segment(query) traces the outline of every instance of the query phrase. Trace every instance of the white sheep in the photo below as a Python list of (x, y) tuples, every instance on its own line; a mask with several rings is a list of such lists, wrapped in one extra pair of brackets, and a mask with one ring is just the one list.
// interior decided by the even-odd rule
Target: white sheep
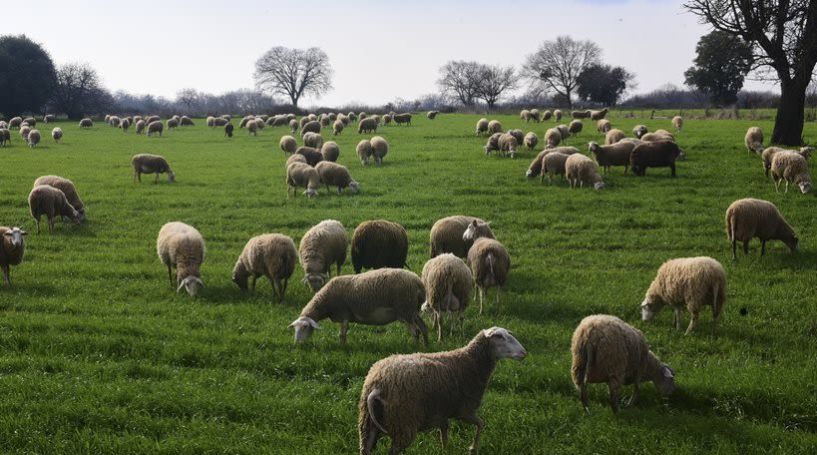
[(161, 261), (168, 269), (168, 275), (172, 288), (174, 284), (172, 269), (176, 268), (176, 292), (180, 292), (183, 287), (190, 296), (195, 297), (204, 286), (200, 273), (200, 268), (205, 258), (205, 245), (204, 240), (198, 230), (191, 226), (181, 222), (169, 222), (160, 229), (157, 239), (157, 253)]

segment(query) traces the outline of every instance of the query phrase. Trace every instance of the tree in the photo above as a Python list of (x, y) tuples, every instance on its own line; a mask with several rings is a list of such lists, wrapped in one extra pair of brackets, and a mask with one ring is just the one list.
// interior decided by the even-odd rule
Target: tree
[(568, 36), (560, 36), (554, 41), (545, 41), (535, 53), (528, 56), (523, 67), (523, 76), (534, 84), (543, 85), (545, 90), (551, 90), (565, 99), (572, 109), (572, 95), (578, 84), (578, 76), (588, 67), (599, 63), (601, 52), (600, 48), (594, 43), (590, 41), (576, 41)]
[(630, 73), (621, 67), (613, 67), (609, 65), (594, 64), (585, 68), (577, 77), (577, 93), (580, 99), (595, 102), (607, 106), (615, 106), (625, 91), (632, 86), (634, 75)]
[(752, 46), (755, 68), (772, 70), (780, 84), (781, 98), (771, 139), (774, 144), (801, 145), (804, 120), (805, 93), (817, 62), (817, 0), (690, 0), (684, 5), (688, 10), (716, 29), (741, 38)]
[(113, 96), (102, 86), (96, 71), (86, 64), (70, 63), (61, 66), (56, 73), (56, 82), (50, 105), (53, 111), (64, 113), (71, 119), (81, 118), (90, 114), (101, 113), (113, 104)]
[(690, 68), (684, 73), (686, 84), (707, 94), (712, 103), (720, 107), (734, 104), (737, 100), (737, 94), (743, 86), (745, 77), (751, 69), (752, 61), (752, 54), (751, 47), (738, 36), (717, 30), (701, 37), (696, 48), (697, 56), (694, 61), (694, 66)]
[(439, 69), (440, 77), (437, 82), (443, 94), (456, 99), (465, 106), (473, 106), (477, 97), (478, 86), (480, 74), (480, 64), (473, 61), (450, 61)]
[(189, 88), (178, 91), (176, 97), (176, 102), (184, 109), (184, 113), (189, 114), (196, 113), (195, 109), (197, 108), (200, 101), (203, 95), (199, 93), (194, 89)]
[(516, 88), (518, 78), (513, 67), (503, 67), (496, 65), (481, 65), (479, 72), (479, 80), (476, 96), (486, 102), (488, 109), (492, 109), (500, 98), (506, 91)]
[(293, 106), (297, 108), (298, 102), (303, 95), (307, 94), (319, 97), (331, 89), (332, 69), (327, 54), (320, 49), (315, 47), (304, 50), (278, 46), (271, 49), (255, 62), (255, 77), (257, 86), (274, 94), (280, 94), (289, 97)]
[(40, 112), (50, 97), (54, 86), (55, 76), (54, 65), (48, 53), (38, 44), (32, 41), (24, 35), (16, 36), (0, 36), (0, 95), (0, 111), (8, 115), (16, 115), (28, 112)]

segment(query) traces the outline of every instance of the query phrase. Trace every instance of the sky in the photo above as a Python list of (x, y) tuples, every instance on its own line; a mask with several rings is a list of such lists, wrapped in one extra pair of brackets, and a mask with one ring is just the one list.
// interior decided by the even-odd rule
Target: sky
[[(108, 89), (173, 98), (183, 87), (216, 94), (242, 88), (254, 88), (254, 63), (267, 49), (278, 45), (297, 48), (320, 47), (327, 53), (334, 69), (333, 90), (319, 99), (305, 98), (300, 105), (340, 105), (353, 102), (380, 104), (399, 98), (411, 99), (437, 91), (438, 68), (450, 59), (476, 60), (484, 63), (519, 66), (544, 41), (563, 35), (596, 42), (602, 49), (605, 63), (624, 67), (637, 75), (635, 93), (647, 92), (669, 83), (683, 85), (683, 73), (693, 62), (697, 40), (711, 29), (698, 23), (697, 17), (685, 12), (680, 0), (515, 0), (485, 1), (413, 0), (406, 2), (349, 0), (335, 1), (311, 0), (307, 2), (264, 0), (218, 1), (140, 0), (136, 2), (85, 0), (42, 0), (25, 5), (25, 20), (3, 21), (2, 34), (25, 34), (45, 47), (56, 63), (86, 62), (98, 71)], [(774, 86), (748, 81), (745, 88), (774, 90)]]

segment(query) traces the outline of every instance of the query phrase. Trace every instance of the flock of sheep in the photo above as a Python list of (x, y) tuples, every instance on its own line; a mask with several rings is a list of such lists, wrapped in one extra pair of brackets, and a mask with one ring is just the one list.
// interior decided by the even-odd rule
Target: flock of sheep
[[(250, 238), (235, 263), (231, 278), (240, 290), (255, 289), (258, 277), (267, 277), (279, 302), (285, 299), (288, 283), (299, 263), (307, 286), (315, 293), (291, 325), (296, 343), (305, 342), (326, 318), (340, 325), (340, 343), (346, 343), (349, 323), (376, 325), (402, 322), (414, 338), (428, 344), (428, 329), (421, 314), (426, 312), (441, 341), (446, 321), (451, 334), (458, 324), (461, 328), (473, 290), (478, 291), (481, 314), (488, 289), (495, 288), (495, 306), (512, 266), (508, 249), (496, 238), (489, 223), (472, 216), (455, 215), (440, 219), (430, 227), (430, 257), (419, 276), (406, 268), (409, 240), (404, 226), (387, 220), (368, 220), (355, 227), (350, 241), (345, 227), (337, 220), (323, 220), (305, 232), (298, 245), (287, 235), (272, 233)], [(366, 378), (359, 402), (359, 430), (361, 453), (369, 454), (381, 436), (390, 436), (393, 454), (408, 448), (419, 431), (438, 429), (445, 447), (451, 418), (477, 426), (471, 450), (477, 452), (484, 423), (476, 414), (496, 363), (503, 358), (523, 359), (528, 353), (508, 329), (495, 327), (480, 331), (467, 345), (454, 351), (391, 356), (373, 364)], [(672, 133), (661, 129), (649, 134), (645, 125), (635, 127), (632, 139), (605, 119), (606, 111), (572, 111), (573, 122), (546, 130), (542, 143), (545, 147), (528, 166), (527, 177), (564, 175), (571, 187), (605, 188), (599, 167), (621, 166), (643, 176), (648, 167), (669, 167), (675, 177), (675, 161), (684, 156)], [(636, 400), (640, 381), (652, 381), (664, 397), (675, 390), (675, 372), (652, 353), (642, 332), (613, 315), (593, 315), (582, 319), (571, 341), (572, 377), (585, 408), (589, 407), (587, 383), (608, 383), (612, 409), (618, 410), (621, 386), (633, 384), (635, 390), (630, 403)], [(315, 196), (321, 185), (358, 192), (359, 186), (346, 167), (336, 163), (341, 151), (334, 141), (324, 142), (320, 132), (331, 125), (334, 136), (339, 134), (353, 121), (357, 121), (359, 134), (375, 133), (381, 124), (411, 124), (411, 114), (347, 114), (308, 115), (246, 116), (238, 124), (252, 135), (268, 126), (288, 126), (293, 134), (281, 136), (280, 147), (287, 157), (287, 190), (305, 188), (306, 196)], [(701, 311), (711, 306), (714, 328), (724, 309), (727, 281), (722, 264), (710, 257), (669, 259), (659, 269), (641, 304), (642, 319), (649, 320), (665, 306), (673, 307), (675, 327), (681, 329), (684, 309), (691, 315), (686, 333), (693, 331)], [(204, 286), (200, 268), (205, 259), (205, 239), (195, 227), (177, 221), (164, 224), (157, 235), (157, 252), (173, 288), (195, 297)], [(799, 243), (795, 233), (772, 202), (742, 198), (728, 207), (725, 217), (727, 235), (735, 256), (738, 241), (747, 253), (750, 239), (760, 238), (763, 254), (768, 240), (782, 240), (793, 252)], [(85, 218), (85, 207), (73, 182), (54, 175), (37, 178), (29, 195), (29, 207), (38, 229), (41, 217), (46, 216), (50, 233), (58, 216), (80, 224)], [(761, 155), (766, 174), (772, 173), (777, 189), (782, 181), (796, 185), (805, 193), (811, 188), (806, 160), (811, 149), (789, 150), (763, 146), (762, 131), (753, 126), (744, 137), (747, 150)], [(490, 135), (484, 151), (515, 157), (522, 145), (533, 151), (540, 142), (536, 132), (505, 131), (497, 120), (479, 119), (475, 133)], [(22, 263), (27, 233), (18, 227), (1, 227), (0, 264), (6, 285), (10, 285), (10, 266)], [(165, 127), (193, 126), (191, 118), (175, 116), (164, 123), (157, 117), (105, 117), (106, 124), (126, 131), (134, 124), (137, 133), (161, 134)], [(171, 183), (176, 175), (164, 157), (140, 153), (132, 158), (133, 180), (141, 182), (141, 174), (166, 174)], [(583, 129), (581, 119), (594, 119), (605, 144), (588, 143), (591, 158), (563, 142)], [(361, 164), (380, 164), (389, 151), (389, 143), (379, 135), (359, 142), (356, 152)], [(562, 111), (522, 110), (522, 120), (538, 122), (562, 119)], [(34, 128), (34, 118), (0, 122), (0, 139), (7, 137), (10, 128)], [(234, 130), (229, 116), (206, 118), (207, 127), (222, 127), (230, 138)], [(32, 148), (39, 142), (39, 131), (28, 129), (25, 138)], [(349, 255), (355, 274), (340, 275)], [(683, 129), (682, 117), (671, 119), (677, 135)], [(80, 128), (92, 126), (92, 119), (82, 119)], [(63, 134), (57, 127), (51, 134), (57, 141)], [(432, 110), (426, 117), (432, 121), (439, 114)], [(293, 135), (300, 130), (302, 147)]]

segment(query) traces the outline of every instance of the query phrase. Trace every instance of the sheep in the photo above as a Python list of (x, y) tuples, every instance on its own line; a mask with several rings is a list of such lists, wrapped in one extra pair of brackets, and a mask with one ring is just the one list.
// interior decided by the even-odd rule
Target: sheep
[(328, 115), (324, 113), (325, 114), (321, 114), (319, 121), (321, 125), (321, 127), (328, 127), (331, 121)]
[[(465, 258), (475, 239), (481, 237), (495, 238), (489, 223), (479, 218), (468, 216), (456, 215), (443, 218), (435, 222), (430, 231), (430, 257), (433, 258), (441, 254), (447, 253), (451, 253), (460, 258)], [(471, 232), (466, 239), (466, 234), (470, 228)]]
[(318, 133), (308, 132), (302, 136), (303, 141), (305, 146), (310, 147), (317, 149), (321, 148), (324, 142), (322, 136)]
[(337, 186), (339, 194), (348, 187), (354, 193), (359, 193), (359, 183), (352, 178), (348, 169), (344, 166), (331, 161), (320, 161), (315, 168), (319, 175), (320, 179), (329, 190), (329, 186)]
[(617, 143), (623, 139), (626, 138), (626, 134), (622, 130), (618, 129), (610, 129), (605, 136), (605, 145), (611, 145)]
[(536, 146), (538, 143), (538, 136), (533, 132), (528, 132), (524, 137), (524, 144), (529, 150), (533, 150)]
[(285, 136), (282, 136), (279, 142), (279, 146), (285, 155), (290, 154), (294, 154), (297, 149), (297, 143), (295, 138), (286, 134)]
[(553, 112), (549, 110), (544, 110), (542, 114), (542, 120), (545, 121), (550, 120), (553, 116)]
[(558, 152), (551, 152), (544, 155), (541, 161), (541, 177), (540, 181), (543, 182), (546, 175), (550, 184), (551, 183), (555, 175), (565, 175), (565, 164), (569, 155)]
[(356, 152), (360, 160), (362, 165), (368, 165), (370, 156), (373, 156), (373, 151), (371, 141), (363, 139), (359, 142), (356, 147)]
[(19, 133), (24, 142), (28, 143), (28, 138), (30, 131), (31, 133), (31, 129), (28, 125), (24, 125), (20, 127)]
[(303, 128), (305, 124), (309, 122), (310, 120), (308, 117), (304, 116), (298, 122), (299, 128)]
[(4, 282), (10, 287), (11, 286), (10, 273), (10, 266), (15, 266), (21, 263), (24, 255), (25, 247), (25, 237), (28, 233), (18, 227), (10, 227), (0, 226), (0, 269), (2, 270)]
[(541, 120), (540, 113), (538, 109), (531, 109), (530, 112), (530, 119), (534, 121), (535, 123), (539, 123)]
[(245, 123), (245, 127), (247, 130), (249, 135), (256, 136), (258, 135), (258, 124), (253, 120), (255, 119), (251, 119)]
[(139, 121), (144, 119), (142, 118), (144, 117), (137, 115), (135, 115), (131, 120), (134, 124)]
[(524, 121), (525, 119), (526, 123), (530, 121), (531, 117), (531, 112), (527, 109), (523, 109), (520, 111), (519, 118)]
[(572, 111), (570, 116), (574, 119), (581, 119), (590, 118), (591, 116), (591, 111), (589, 110), (585, 110), (581, 111)]
[(132, 166), (134, 170), (134, 181), (137, 181), (141, 183), (141, 174), (156, 174), (154, 183), (158, 183), (159, 174), (163, 173), (167, 173), (169, 183), (175, 182), (175, 173), (171, 170), (170, 166), (164, 157), (158, 155), (146, 154), (137, 154), (132, 157)]
[(298, 259), (298, 255), (294, 242), (290, 237), (280, 234), (264, 234), (252, 238), (247, 242), (234, 267), (232, 274), (232, 281), (241, 289), (245, 291), (248, 287), (248, 279), (252, 276), (252, 289), (254, 293), (256, 286), (256, 280), (260, 275), (268, 278), (275, 294), (280, 302), (283, 303), (289, 279), (293, 273)]
[(162, 120), (161, 119), (160, 116), (156, 115), (150, 115), (152, 116), (148, 116), (146, 120), (145, 120), (148, 125), (153, 122)]
[(411, 125), (411, 121), (412, 115), (409, 113), (400, 113), (402, 114), (397, 114), (392, 116), (392, 120), (397, 124), (399, 125), (401, 124), (405, 124), (409, 126)]
[(453, 418), (477, 427), (469, 452), (477, 454), (484, 422), (477, 414), (492, 374), (498, 361), (506, 358), (521, 360), (527, 356), (526, 350), (507, 329), (499, 327), (494, 327), (480, 331), (465, 347), (451, 351), (435, 353), (419, 353), (404, 355), (394, 355), (378, 361), (369, 370), (361, 391), (358, 422), (360, 454), (370, 455), (382, 435), (388, 435), (392, 442), (389, 454), (398, 454), (404, 451), (414, 440), (418, 432), (439, 429), (444, 453), (448, 440), (449, 419)]
[(296, 153), (292, 155), (286, 160), (285, 164), (285, 168), (286, 168), (291, 164), (295, 162), (303, 163), (304, 164), (308, 164), (306, 158), (302, 155)]
[(685, 333), (690, 334), (693, 330), (698, 319), (699, 313), (705, 306), (711, 306), (713, 318), (713, 333), (726, 302), (726, 274), (724, 269), (718, 261), (710, 257), (675, 258), (664, 262), (659, 268), (656, 276), (646, 293), (645, 298), (641, 305), (642, 320), (649, 321), (666, 305), (672, 306), (674, 310), (674, 324), (677, 329), (681, 329), (682, 312), (685, 306), (691, 317), (689, 325)]
[(337, 136), (338, 135), (343, 131), (345, 125), (343, 121), (339, 119), (334, 121), (333, 126), (333, 135)]
[(593, 154), (599, 166), (604, 168), (605, 173), (609, 171), (610, 167), (615, 166), (624, 166), (624, 173), (626, 176), (630, 161), (630, 155), (637, 144), (627, 141), (623, 141), (610, 145), (601, 146), (595, 142), (590, 142), (588, 147), (590, 152)]
[(131, 125), (131, 120), (127, 118), (126, 118), (122, 120), (120, 124), (120, 128), (126, 133)]
[(158, 133), (160, 137), (162, 136), (164, 125), (161, 121), (154, 121), (147, 124), (147, 136), (149, 137), (154, 134)]
[(166, 121), (167, 127), (168, 130), (171, 131), (177, 127), (179, 126), (179, 122), (176, 118), (171, 118)]
[(179, 125), (182, 126), (194, 126), (194, 121), (193, 123), (192, 119), (187, 116), (182, 116), (179, 120)]
[(427, 118), (430, 120), (434, 120), (439, 113), (439, 111), (434, 110), (427, 112)]
[[(176, 286), (177, 294), (183, 287), (191, 297), (196, 297), (204, 285), (200, 273), (200, 268), (205, 259), (205, 242), (198, 230), (191, 226), (181, 222), (169, 222), (162, 226), (157, 237), (157, 254), (163, 264), (167, 267), (169, 280), (172, 287)], [(172, 269), (176, 268), (176, 278), (174, 283)]]
[(506, 133), (512, 135), (516, 140), (517, 141), (517, 145), (522, 145), (524, 141), (525, 134), (522, 130), (518, 129), (511, 129)]
[(579, 120), (572, 120), (568, 126), (568, 130), (571, 135), (576, 135), (582, 131), (583, 127), (583, 123)]
[(323, 156), (320, 151), (311, 147), (303, 146), (297, 148), (295, 153), (304, 156), (307, 162), (311, 166), (315, 166), (319, 162), (323, 161)]
[(327, 161), (335, 162), (339, 159), (340, 151), (338, 144), (333, 141), (328, 141), (322, 145), (320, 151), (323, 157), (323, 161)]
[(553, 111), (554, 120), (557, 122), (559, 122), (562, 118), (563, 114), (561, 110), (557, 109)]
[(563, 124), (561, 124), (555, 127), (559, 132), (561, 136), (561, 139), (564, 143), (570, 135), (570, 130), (568, 126)]
[(28, 137), (28, 143), (29, 147), (33, 148), (37, 146), (39, 143), (41, 139), (41, 134), (38, 129), (33, 129), (29, 132)]
[(35, 118), (30, 116), (23, 119), (22, 123), (25, 123), (29, 125), (32, 129), (36, 127), (36, 123), (37, 123)]
[(486, 155), (488, 155), (493, 151), (500, 151), (499, 140), (503, 133), (493, 133), (488, 139), (485, 146), (483, 147)]
[(20, 117), (14, 117), (8, 121), (8, 127), (9, 129), (20, 128), (23, 121), (24, 120)]
[(231, 123), (226, 123), (224, 127), (224, 135), (229, 138), (232, 138), (233, 136), (234, 129), (234, 125)]
[(482, 119), (479, 119), (476, 125), (475, 135), (481, 135), (484, 133), (488, 133), (488, 129), (489, 123), (488, 119), (484, 118), (480, 118)]
[(676, 169), (675, 162), (678, 158), (680, 154), (680, 149), (674, 142), (664, 141), (658, 142), (646, 142), (636, 146), (631, 153), (630, 158), (630, 166), (634, 174), (638, 176), (644, 176), (648, 167), (670, 167), (672, 177), (676, 177)]
[(550, 128), (545, 132), (544, 140), (546, 144), (546, 148), (552, 148), (558, 146), (562, 139), (561, 132), (556, 128)]
[(378, 125), (377, 118), (365, 118), (361, 119), (358, 125), (358, 134), (367, 133), (372, 133), (376, 132)]
[(733, 260), (737, 260), (736, 247), (738, 241), (743, 242), (743, 252), (748, 255), (748, 246), (751, 239), (757, 237), (761, 242), (761, 256), (765, 255), (766, 242), (770, 240), (781, 240), (793, 253), (797, 251), (799, 239), (792, 228), (774, 204), (768, 201), (749, 198), (736, 200), (728, 207), (725, 216), (727, 238), (731, 243)]
[(590, 116), (591, 120), (596, 120), (598, 121), (604, 119), (608, 112), (608, 108), (605, 108), (601, 110), (591, 110), (590, 112)]
[(366, 221), (357, 226), (352, 236), (351, 251), (352, 262), (355, 273), (360, 273), (363, 268), (374, 269), (388, 267), (401, 268), (406, 266), (409, 240), (405, 228), (399, 224), (381, 219)]
[(491, 134), (499, 133), (503, 132), (502, 124), (497, 120), (490, 120), (488, 126), (488, 133)]
[(299, 250), (299, 259), (304, 272), (304, 283), (307, 283), (314, 292), (318, 291), (324, 286), (331, 276), (331, 265), (336, 264), (336, 275), (340, 276), (341, 268), (347, 259), (348, 239), (345, 227), (337, 220), (324, 220), (308, 230), (300, 241)]
[(763, 152), (763, 133), (760, 127), (750, 127), (747, 131), (744, 139), (747, 150), (750, 155), (753, 152), (760, 154)]
[(303, 194), (310, 198), (317, 196), (320, 183), (320, 178), (316, 169), (308, 164), (296, 163), (288, 164), (286, 177), (287, 189), (287, 197), (289, 197), (289, 191), (293, 189), (293, 196), (299, 186), (306, 188)]
[(239, 123), (239, 128), (241, 129), (247, 127), (249, 123), (254, 123), (255, 116), (251, 115), (246, 115), (248, 116), (243, 117), (241, 121)]
[(144, 120), (138, 120), (135, 125), (136, 129), (136, 134), (140, 136), (143, 132), (146, 126), (146, 124)]
[(319, 121), (308, 121), (301, 126), (301, 132), (302, 136), (305, 134), (310, 132), (318, 134), (321, 130), (321, 125)]
[(217, 117), (214, 119), (213, 126), (216, 127), (220, 127), (225, 126), (229, 124), (231, 124), (229, 119), (221, 117)]
[(296, 120), (294, 119), (289, 121), (289, 125), (291, 133), (291, 134), (295, 134), (298, 131), (299, 127), (299, 122)]
[(775, 185), (776, 192), (779, 192), (780, 183), (785, 180), (785, 193), (788, 193), (788, 188), (790, 183), (796, 184), (804, 195), (812, 190), (812, 185), (809, 172), (808, 163), (802, 155), (796, 152), (782, 151), (773, 155), (770, 169)]
[(675, 128), (677, 132), (681, 132), (683, 125), (684, 121), (682, 117), (680, 116), (674, 116), (672, 119), (672, 124), (674, 128)]
[(675, 140), (673, 136), (656, 131), (652, 133), (647, 133), (641, 136), (640, 140), (647, 142), (656, 142), (663, 141), (674, 142)]
[(85, 208), (84, 204), (79, 195), (73, 182), (68, 179), (53, 175), (49, 175), (45, 176), (42, 176), (36, 179), (33, 184), (33, 187), (44, 185), (48, 185), (58, 189), (65, 195), (69, 203), (77, 211), (80, 221), (84, 221), (86, 219)]
[(468, 303), (473, 282), (470, 270), (463, 260), (451, 253), (446, 253), (437, 256), (427, 261), (422, 270), (421, 278), (426, 290), (426, 300), (421, 308), (431, 313), (433, 323), (432, 328), (436, 327), (438, 331), (438, 341), (442, 341), (442, 317), (444, 313), (455, 313), (462, 324), (464, 310)]
[(370, 141), (372, 149), (372, 154), (374, 157), (376, 165), (381, 165), (383, 159), (387, 154), (389, 150), (389, 145), (387, 141), (383, 138), (379, 136), (373, 136)]
[(642, 136), (648, 133), (648, 128), (644, 125), (637, 125), (632, 129), (633, 133), (636, 138), (641, 139)]
[(211, 116), (208, 116), (206, 119), (206, 126), (211, 127), (215, 127), (215, 117)]
[(499, 147), (499, 151), (501, 151), (504, 157), (509, 155), (514, 159), (519, 145), (515, 136), (509, 133), (502, 133), (498, 139), (497, 143)]
[(526, 173), (526, 178), (532, 178), (538, 176), (542, 173), (542, 166), (544, 157), (549, 153), (558, 152), (568, 155), (580, 152), (576, 147), (555, 147), (553, 148), (547, 148), (539, 153), (531, 162)]
[(6, 146), (9, 142), (10, 144), (11, 136), (10, 131), (7, 129), (0, 128), (0, 146)]
[(761, 155), (763, 162), (765, 175), (769, 178), (769, 174), (771, 167), (772, 159), (775, 154), (782, 151), (788, 151), (800, 154), (805, 158), (808, 159), (814, 149), (811, 147), (802, 147), (798, 150), (787, 150), (783, 148), (779, 147), (768, 147), (762, 151)]
[(612, 129), (612, 125), (610, 121), (606, 119), (602, 119), (597, 122), (597, 131), (603, 134), (607, 133)]
[(599, 190), (606, 187), (598, 171), (598, 164), (586, 156), (581, 154), (574, 154), (569, 156), (565, 162), (565, 174), (567, 179), (570, 184), (571, 188), (583, 187), (584, 184), (592, 185), (595, 190)]
[(47, 114), (43, 116), (43, 122), (47, 124), (47, 123), (54, 122), (56, 118), (55, 115), (51, 114)]
[(38, 235), (40, 232), (40, 219), (43, 214), (47, 217), (49, 233), (53, 233), (54, 223), (55, 216), (67, 217), (76, 224), (80, 224), (80, 218), (78, 213), (70, 203), (62, 191), (49, 185), (40, 185), (33, 188), (30, 193), (28, 198), (30, 213), (36, 224)]
[(597, 314), (585, 317), (576, 328), (571, 339), (571, 351), (572, 357), (571, 374), (573, 382), (579, 392), (581, 401), (586, 412), (589, 412), (588, 383), (607, 383), (609, 390), (609, 403), (614, 413), (619, 411), (621, 386), (633, 384), (634, 391), (627, 405), (634, 405), (638, 397), (640, 382), (645, 381), (652, 381), (662, 397), (669, 397), (675, 390), (674, 371), (653, 354), (642, 332), (614, 316)]
[(506, 248), (497, 240), (485, 237), (476, 238), (467, 255), (467, 261), (476, 285), (479, 291), (480, 305), (480, 314), (482, 314), (484, 297), (490, 287), (497, 287), (494, 304), (499, 305), (500, 294), (501, 288), (505, 285), (511, 265), (510, 257)]

